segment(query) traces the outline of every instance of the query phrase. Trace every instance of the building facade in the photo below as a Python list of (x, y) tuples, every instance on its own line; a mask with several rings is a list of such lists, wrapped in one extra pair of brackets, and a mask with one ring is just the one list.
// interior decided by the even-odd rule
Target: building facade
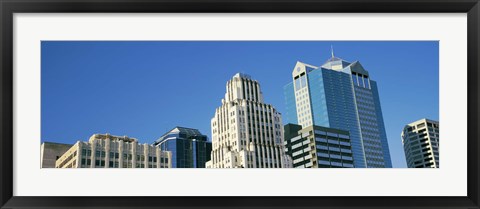
[(350, 136), (355, 167), (360, 168), (377, 168), (392, 167), (390, 156), (376, 82), (370, 79), (369, 74), (358, 61), (351, 63), (336, 57), (332, 56), (326, 63), (319, 67), (303, 63), (298, 61), (292, 73), (292, 82), (284, 87), (287, 111), (287, 123), (298, 124), (304, 127), (314, 125), (348, 131)]
[(284, 126), (285, 134), (285, 149), (287, 154), (292, 157), (294, 168), (353, 168), (354, 165), (350, 140), (349, 132), (341, 130), (323, 127), (314, 125), (303, 128), (299, 125), (293, 124), (288, 124)]
[(57, 159), (58, 159), (68, 150), (72, 147), (72, 144), (66, 144), (49, 142), (45, 142), (41, 144), (41, 168), (55, 168), (55, 164)]
[(199, 130), (190, 128), (180, 127), (176, 127), (163, 135), (157, 140), (154, 142), (154, 146), (160, 147), (160, 150), (166, 151), (170, 151), (172, 154), (172, 161), (171, 159), (172, 168), (205, 168), (206, 162), (210, 160), (211, 155), (212, 145), (207, 139), (207, 136), (202, 134)]
[(405, 126), (401, 134), (402, 142), (404, 149), (408, 168), (439, 168), (439, 122), (437, 121), (426, 119), (421, 119)]
[(221, 106), (216, 109), (215, 114), (211, 121), (212, 133), (212, 147), (211, 160), (207, 163), (207, 167), (212, 168), (280, 168), (291, 167), (291, 158), (284, 153), (283, 130), (281, 114), (270, 104), (264, 103), (263, 96), (260, 87), (259, 82), (247, 75), (238, 73), (232, 79), (227, 82), (225, 98), (223, 98)]
[(163, 151), (153, 145), (143, 144), (139, 144), (137, 139), (124, 136), (115, 136), (108, 134), (93, 134), (88, 141), (89, 142), (78, 141), (63, 155), (56, 161), (55, 168), (171, 168), (171, 153), (167, 151)]

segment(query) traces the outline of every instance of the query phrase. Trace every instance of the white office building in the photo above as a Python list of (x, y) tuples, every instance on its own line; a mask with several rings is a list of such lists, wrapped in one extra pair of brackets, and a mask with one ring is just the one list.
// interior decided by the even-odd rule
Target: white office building
[(238, 73), (232, 79), (227, 82), (225, 98), (222, 99), (222, 105), (216, 109), (215, 114), (211, 121), (212, 133), (212, 145), (211, 160), (206, 163), (207, 168), (279, 168), (292, 167), (291, 158), (284, 153), (283, 130), (281, 115), (272, 105), (264, 103), (263, 96), (260, 87), (259, 82), (247, 75)]
[(439, 122), (427, 119), (421, 119), (405, 126), (401, 134), (402, 139), (402, 143), (404, 148), (407, 164), (409, 168), (439, 168)]

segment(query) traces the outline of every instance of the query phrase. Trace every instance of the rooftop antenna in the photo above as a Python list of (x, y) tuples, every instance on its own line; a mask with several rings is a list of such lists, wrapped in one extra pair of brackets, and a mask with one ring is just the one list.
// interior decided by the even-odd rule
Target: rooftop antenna
[(334, 54), (333, 45), (331, 45), (331, 54), (332, 58), (334, 58)]

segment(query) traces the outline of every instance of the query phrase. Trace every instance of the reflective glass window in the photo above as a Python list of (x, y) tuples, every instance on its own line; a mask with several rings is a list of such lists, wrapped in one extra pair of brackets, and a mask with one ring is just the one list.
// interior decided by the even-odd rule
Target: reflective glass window
[(297, 90), (301, 88), (300, 85), (300, 79), (299, 78), (295, 80), (295, 89)]
[(358, 85), (357, 76), (356, 74), (352, 74), (352, 78), (354, 85)]
[(301, 88), (305, 87), (307, 82), (306, 81), (306, 76), (302, 76), (300, 79), (301, 81), (300, 80), (301, 84)]

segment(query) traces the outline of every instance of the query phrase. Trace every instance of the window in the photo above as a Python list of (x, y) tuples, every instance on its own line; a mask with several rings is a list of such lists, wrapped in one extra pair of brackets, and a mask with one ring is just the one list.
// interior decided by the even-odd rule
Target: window
[(369, 81), (368, 77), (365, 77), (365, 86), (366, 88), (371, 89), (370, 85), (370, 81)]
[(298, 79), (295, 79), (295, 89), (298, 90), (300, 89), (300, 79), (296, 78)]
[(301, 88), (307, 87), (306, 86), (306, 82), (307, 84), (306, 77), (305, 75), (301, 77), (300, 80), (301, 84)]

